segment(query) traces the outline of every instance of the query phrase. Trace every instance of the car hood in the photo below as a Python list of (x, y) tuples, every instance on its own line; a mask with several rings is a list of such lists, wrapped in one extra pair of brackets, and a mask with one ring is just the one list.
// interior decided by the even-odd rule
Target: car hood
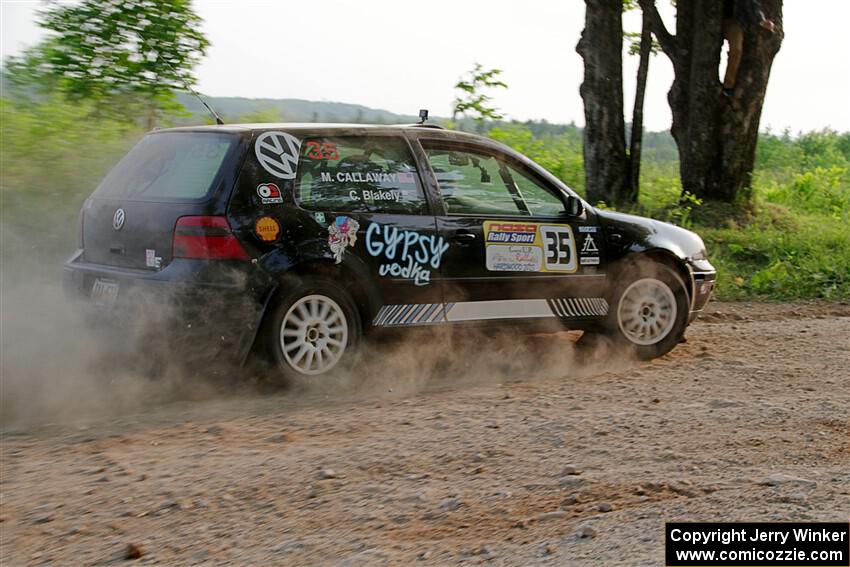
[(607, 235), (619, 234), (621, 238), (612, 240), (625, 251), (638, 252), (654, 249), (665, 249), (675, 254), (682, 259), (705, 259), (705, 246), (700, 236), (693, 232), (672, 224), (644, 217), (606, 210), (594, 209)]

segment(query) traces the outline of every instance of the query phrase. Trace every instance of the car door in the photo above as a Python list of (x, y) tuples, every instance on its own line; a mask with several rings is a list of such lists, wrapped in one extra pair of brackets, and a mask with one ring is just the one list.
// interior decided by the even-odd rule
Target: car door
[(327, 231), (321, 231), (335, 263), (357, 264), (357, 273), (365, 274), (377, 291), (378, 305), (371, 322), (378, 327), (437, 322), (442, 311), (441, 287), (436, 281), (441, 258), (448, 246), (439, 235), (408, 141), (403, 135), (386, 134), (309, 136), (302, 140), (295, 194), (299, 206), (312, 213), (313, 219)]
[(441, 204), (436, 216), (437, 230), (449, 245), (441, 266), (441, 277), (448, 321), (502, 319), (536, 319), (541, 318), (584, 319), (602, 316), (608, 311), (604, 296), (604, 256), (599, 227), (592, 209), (582, 206), (570, 213), (568, 209), (582, 203), (576, 196), (546, 178), (542, 173), (521, 158), (490, 144), (453, 140), (420, 138), (422, 154), (429, 165)]

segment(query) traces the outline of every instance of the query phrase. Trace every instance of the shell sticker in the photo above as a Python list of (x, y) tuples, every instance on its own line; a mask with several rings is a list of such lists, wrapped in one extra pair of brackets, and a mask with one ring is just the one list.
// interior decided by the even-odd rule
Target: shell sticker
[(260, 240), (264, 242), (273, 242), (279, 237), (281, 229), (280, 224), (273, 218), (268, 216), (264, 216), (257, 219), (255, 223), (255, 233)]

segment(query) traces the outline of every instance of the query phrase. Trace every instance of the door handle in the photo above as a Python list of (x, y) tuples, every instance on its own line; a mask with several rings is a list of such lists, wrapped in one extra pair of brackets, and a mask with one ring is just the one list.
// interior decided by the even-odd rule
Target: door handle
[(458, 229), (452, 238), (453, 241), (463, 242), (467, 243), (475, 240), (476, 237), (475, 234), (465, 229)]

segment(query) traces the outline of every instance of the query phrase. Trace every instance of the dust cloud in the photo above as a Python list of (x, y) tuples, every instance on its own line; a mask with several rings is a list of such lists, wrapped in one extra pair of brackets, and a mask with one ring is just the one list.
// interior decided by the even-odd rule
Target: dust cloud
[(90, 415), (118, 413), (132, 409), (162, 389), (167, 379), (154, 388), (129, 361), (132, 354), (131, 347), (131, 336), (126, 343), (99, 331), (85, 321), (83, 312), (72, 302), (66, 301), (60, 284), (38, 279), (25, 283), (19, 281), (15, 284), (4, 281), (2, 292), (2, 332), (0, 338), (0, 414), (3, 422), (57, 422)]
[(506, 323), (504, 329), (466, 326), (439, 326), (406, 330), (395, 336), (366, 342), (347, 367), (320, 381), (299, 380), (294, 386), (298, 390), (340, 399), (385, 397), (402, 398), (422, 392), (474, 386), (573, 378), (628, 368), (634, 362), (631, 357), (614, 351), (611, 345), (604, 340), (592, 345), (580, 344), (581, 331), (566, 331), (556, 323), (545, 329), (531, 329), (512, 323)]
[[(262, 356), (253, 356), (245, 367), (207, 364), (184, 365), (185, 350), (171, 356), (161, 343), (162, 333), (157, 332), (167, 318), (166, 298), (157, 298), (155, 305), (137, 305), (129, 317), (132, 323), (116, 329), (104, 327), (102, 320), (87, 318), (87, 306), (64, 296), (59, 265), (47, 266), (34, 260), (4, 271), (2, 283), (2, 325), (0, 329), (0, 424), (25, 425), (67, 423), (137, 414), (178, 401), (220, 401), (269, 395), (284, 397), (285, 407), (413, 395), (423, 391), (541, 379), (568, 378), (627, 367), (629, 359), (612, 357), (610, 350), (583, 348), (576, 344), (577, 334), (553, 326), (552, 333), (533, 333), (513, 323), (500, 330), (467, 327), (436, 327), (390, 332), (388, 336), (363, 342), (350, 364), (327, 377), (284, 383)], [(205, 411), (216, 411), (216, 403), (205, 405)]]
[(119, 310), (114, 313), (115, 325), (95, 315), (84, 301), (66, 296), (61, 284), (61, 259), (39, 262), (37, 256), (27, 260), (4, 263), (0, 293), (0, 425), (65, 423), (135, 413), (176, 400), (206, 399), (232, 393), (236, 387), (251, 382), (237, 379), (235, 369), (224, 365), (204, 365), (189, 369), (179, 357), (169, 355), (168, 340), (162, 331), (171, 313), (168, 297), (131, 299), (132, 311)]

